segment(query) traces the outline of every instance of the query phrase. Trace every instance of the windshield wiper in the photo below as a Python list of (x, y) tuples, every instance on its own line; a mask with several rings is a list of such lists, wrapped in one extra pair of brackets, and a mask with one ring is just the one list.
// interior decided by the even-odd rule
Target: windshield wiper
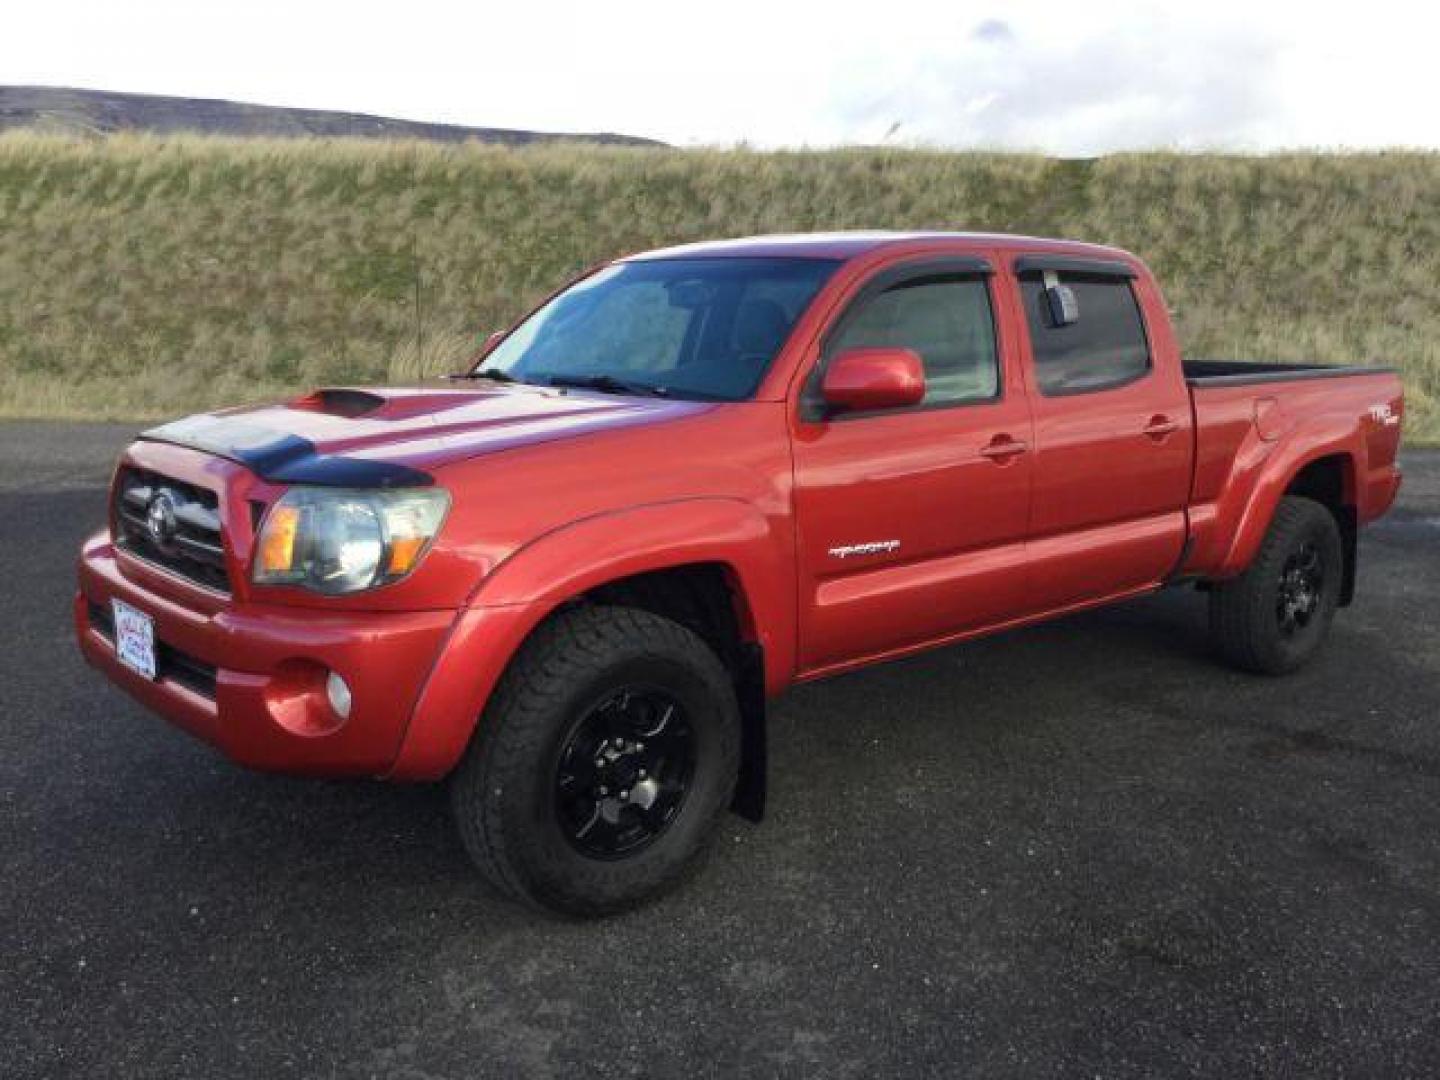
[(494, 368), (482, 368), (453, 375), (450, 378), (461, 379), (486, 379), (501, 383), (516, 383), (520, 381), (502, 369)]
[(607, 393), (641, 395), (664, 397), (668, 396), (668, 390), (663, 387), (647, 383), (624, 380), (608, 374), (558, 374), (548, 377), (549, 385), (555, 387), (569, 387), (595, 390)]

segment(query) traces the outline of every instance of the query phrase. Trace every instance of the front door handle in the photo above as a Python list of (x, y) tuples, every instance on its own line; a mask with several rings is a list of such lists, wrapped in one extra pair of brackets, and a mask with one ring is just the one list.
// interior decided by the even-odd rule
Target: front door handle
[(1142, 432), (1147, 436), (1158, 441), (1173, 433), (1179, 429), (1179, 423), (1162, 414), (1157, 414), (1151, 418), (1147, 425)]
[(1003, 434), (996, 436), (986, 445), (979, 450), (980, 455), (989, 459), (1003, 463), (1011, 458), (1027, 451), (1028, 445), (1024, 442)]

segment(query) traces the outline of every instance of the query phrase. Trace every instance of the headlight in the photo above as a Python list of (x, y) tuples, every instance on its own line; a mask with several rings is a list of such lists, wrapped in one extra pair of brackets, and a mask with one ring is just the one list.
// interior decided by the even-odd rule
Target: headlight
[(291, 488), (267, 513), (257, 544), (251, 579), (257, 584), (298, 586), (329, 595), (361, 591), (401, 579), (418, 565), (445, 518), (450, 503), (449, 494), (438, 488), (407, 489), (394, 491), (304, 487)]

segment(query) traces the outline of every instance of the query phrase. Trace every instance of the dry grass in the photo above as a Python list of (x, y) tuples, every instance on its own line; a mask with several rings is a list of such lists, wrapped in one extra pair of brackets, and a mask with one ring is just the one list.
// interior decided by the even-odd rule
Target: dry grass
[(1163, 280), (1189, 355), (1398, 364), (1405, 374), (1410, 403), (1409, 436), (1440, 440), (1440, 307), (1430, 294), (1440, 273), (1440, 155), (1405, 153), (1252, 157), (1123, 155), (1092, 162), (1058, 162), (1038, 156), (872, 150), (826, 152), (676, 151), (561, 145), (515, 149), (406, 143), (117, 137), (92, 142), (13, 133), (0, 138), (0, 415), (147, 418), (289, 393), (316, 383), (405, 379), (454, 367), (485, 330), (505, 323), (566, 275), (597, 259), (665, 243), (761, 232), (870, 227), (967, 228), (1072, 236), (1119, 244), (1145, 256)]

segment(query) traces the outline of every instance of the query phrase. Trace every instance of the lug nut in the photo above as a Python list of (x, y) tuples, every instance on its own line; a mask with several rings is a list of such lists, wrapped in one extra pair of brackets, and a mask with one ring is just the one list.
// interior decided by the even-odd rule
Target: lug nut
[(646, 770), (640, 768), (637, 772), (637, 777), (642, 780), (646, 778), (647, 776)]
[(629, 790), (622, 790), (619, 795), (619, 798), (623, 801), (628, 801), (630, 793)]

